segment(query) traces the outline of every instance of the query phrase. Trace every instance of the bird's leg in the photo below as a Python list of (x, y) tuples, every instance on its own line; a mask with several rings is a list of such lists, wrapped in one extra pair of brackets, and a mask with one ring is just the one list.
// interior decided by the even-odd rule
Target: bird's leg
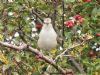
[(49, 56), (50, 60), (53, 60), (52, 54), (49, 52)]
[[(46, 72), (47, 73), (49, 74), (53, 72), (52, 70), (52, 66), (51, 65), (47, 67)], [(52, 53), (50, 52), (48, 52), (48, 55), (49, 59), (52, 61), (51, 64), (53, 61)]]

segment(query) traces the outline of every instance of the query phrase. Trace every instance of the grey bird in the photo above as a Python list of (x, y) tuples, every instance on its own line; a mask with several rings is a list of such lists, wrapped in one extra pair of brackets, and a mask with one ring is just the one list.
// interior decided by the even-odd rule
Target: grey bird
[(57, 45), (57, 35), (52, 25), (51, 20), (50, 18), (45, 18), (44, 21), (43, 26), (40, 32), (39, 36), (38, 43), (37, 43), (39, 48), (43, 50), (50, 50), (54, 49)]

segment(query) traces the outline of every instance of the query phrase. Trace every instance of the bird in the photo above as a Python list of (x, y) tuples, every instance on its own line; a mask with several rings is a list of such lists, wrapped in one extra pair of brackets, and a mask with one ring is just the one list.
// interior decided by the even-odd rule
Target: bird
[(57, 34), (54, 29), (52, 25), (52, 23), (51, 18), (44, 18), (44, 22), (41, 30), (39, 34), (39, 38), (37, 43), (39, 48), (43, 50), (49, 51), (55, 48), (56, 48), (57, 44)]

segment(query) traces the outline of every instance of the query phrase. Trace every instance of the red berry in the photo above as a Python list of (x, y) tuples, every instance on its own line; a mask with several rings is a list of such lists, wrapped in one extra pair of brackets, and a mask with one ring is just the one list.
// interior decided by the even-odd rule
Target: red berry
[(36, 55), (35, 58), (38, 59), (40, 58), (39, 55)]
[(93, 56), (93, 60), (96, 60), (97, 57), (95, 56)]
[(65, 26), (69, 27), (67, 28), (72, 28), (74, 25), (73, 21), (71, 20), (69, 20), (65, 22)]
[(16, 12), (13, 12), (13, 16), (15, 17), (19, 17), (18, 16)]
[(35, 57), (37, 61), (42, 61), (41, 57), (38, 55), (35, 56)]
[(85, 2), (91, 2), (93, 0), (82, 0)]
[(100, 37), (100, 32), (95, 34), (97, 35), (96, 36)]
[(94, 52), (92, 51), (90, 51), (89, 54), (90, 56), (94, 56)]
[(76, 20), (80, 20), (82, 17), (79, 15), (75, 15), (75, 18)]
[(42, 25), (40, 24), (36, 24), (36, 29), (40, 30), (42, 27)]
[(78, 14), (79, 15), (74, 16), (76, 17), (74, 18), (80, 22), (83, 22), (83, 17), (82, 16)]

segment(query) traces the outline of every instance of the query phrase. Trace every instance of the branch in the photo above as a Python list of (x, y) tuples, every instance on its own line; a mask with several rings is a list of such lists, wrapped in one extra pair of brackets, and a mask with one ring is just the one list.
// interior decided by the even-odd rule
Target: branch
[(40, 52), (38, 51), (40, 50), (35, 49), (30, 46), (29, 46), (26, 44), (24, 44), (20, 46), (16, 46), (11, 44), (5, 43), (0, 41), (0, 45), (10, 48), (12, 48), (18, 50), (22, 50), (27, 48), (28, 52), (29, 50), (37, 55), (39, 55), (41, 58), (42, 59), (44, 60), (51, 65), (56, 69), (63, 75), (66, 75), (66, 71), (59, 66), (57, 65), (55, 61), (50, 59), (45, 56)]
[(63, 56), (67, 51), (74, 48), (84, 44), (84, 42), (83, 42), (80, 44), (74, 45), (70, 47), (65, 50), (59, 55), (55, 58), (55, 61), (57, 61), (59, 57)]
[[(83, 69), (80, 67), (80, 66), (70, 54), (70, 51), (68, 51), (76, 47), (83, 45), (89, 40), (93, 39), (94, 38), (89, 35), (87, 35), (85, 39), (82, 43), (76, 44), (70, 47), (65, 50), (60, 54), (57, 56), (56, 57), (54, 60), (56, 63), (59, 57), (61, 57), (65, 56), (66, 51), (68, 55), (67, 55), (71, 60), (75, 66), (79, 71), (80, 73), (84, 73)], [(47, 68), (47, 72), (50, 67), (50, 64)], [(87, 39), (87, 37), (88, 37), (88, 38)]]
[[(86, 36), (84, 41), (78, 44), (75, 44), (65, 50), (59, 55), (55, 58), (55, 61), (57, 61), (59, 57), (63, 56), (67, 51), (77, 47), (83, 45), (89, 40), (93, 39), (94, 38), (89, 35)], [(88, 38), (87, 39), (87, 37), (88, 37)]]
[(41, 56), (41, 59), (45, 60), (45, 61), (54, 67), (60, 72), (61, 72), (62, 75), (66, 75), (64, 70), (59, 66), (56, 65), (58, 64), (54, 63), (56, 62), (51, 59), (49, 59), (36, 49), (33, 49), (33, 48), (29, 46), (29, 48), (28, 49), (33, 52), (37, 55)]
[[(84, 44), (84, 42), (80, 43), (82, 44), (78, 44), (68, 48), (62, 52), (62, 53), (57, 56), (56, 57), (54, 60), (56, 63), (58, 60), (58, 58), (62, 58), (65, 54), (67, 51), (68, 56), (71, 60), (75, 66), (76, 68), (77, 66), (77, 69), (81, 72), (79, 73), (84, 73), (82, 69), (81, 69), (79, 65), (70, 54), (68, 51), (69, 50), (79, 46)], [(51, 65), (49, 65), (46, 70), (47, 72), (49, 70), (50, 66)]]
[(30, 12), (35, 15), (39, 18), (39, 22), (42, 24), (44, 23), (42, 22), (43, 20), (39, 15), (38, 13), (33, 10), (35, 9), (31, 9)]
[[(82, 67), (80, 67), (80, 64), (76, 62), (74, 58), (73, 57), (69, 57), (69, 58), (73, 63), (74, 65), (78, 70), (81, 74), (85, 74), (85, 73)], [(70, 54), (70, 51), (67, 51), (67, 54)]]
[(20, 46), (16, 46), (11, 44), (5, 43), (0, 41), (0, 45), (5, 46), (11, 48), (18, 50), (22, 50), (26, 48), (27, 48), (27, 44), (24, 44)]

